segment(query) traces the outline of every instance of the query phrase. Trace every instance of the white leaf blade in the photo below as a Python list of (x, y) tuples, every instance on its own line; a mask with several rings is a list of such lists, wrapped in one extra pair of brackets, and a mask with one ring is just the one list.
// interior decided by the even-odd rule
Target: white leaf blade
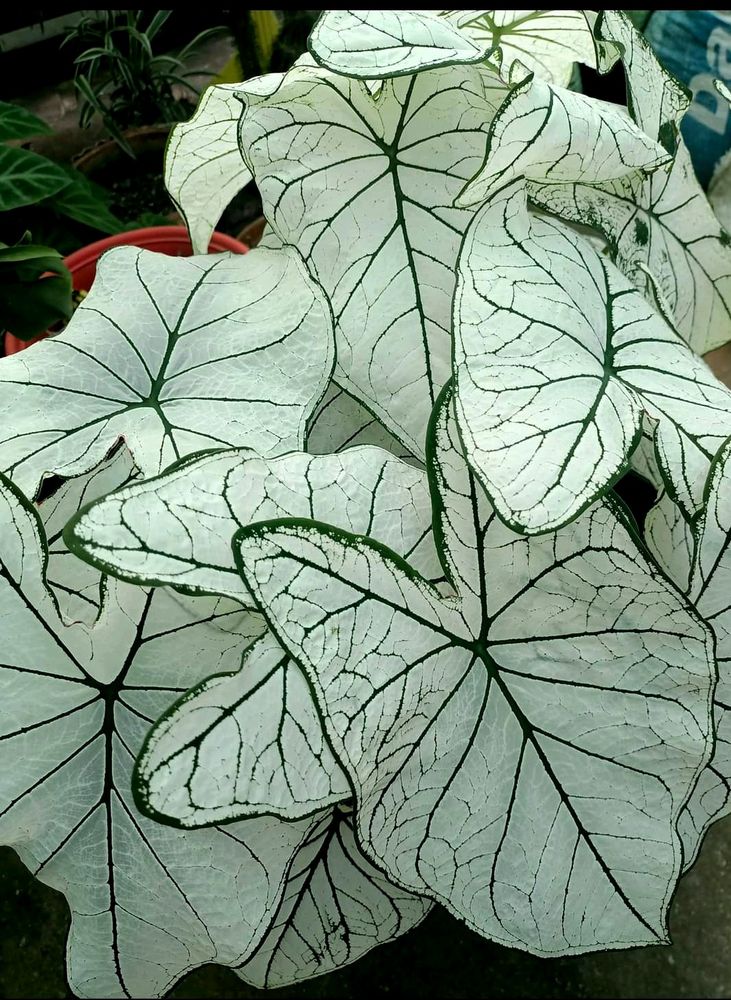
[(643, 411), (658, 426), (655, 433), (664, 479), (691, 518), (701, 504), (708, 462), (731, 431), (727, 390), (610, 263), (573, 232), (557, 223), (528, 216), (522, 182), (514, 182), (491, 200), (476, 217), (463, 242), (454, 307), (456, 399), (457, 416), (469, 460), (490, 495), (500, 516), (519, 531), (538, 532), (563, 525), (605, 491), (625, 467), (641, 433)]
[[(711, 750), (708, 723), (712, 670), (708, 633), (666, 581), (640, 555), (633, 540), (610, 506), (598, 506), (556, 536), (517, 539), (492, 517), (484, 526), (485, 554), (499, 586), (493, 595), (488, 576), (481, 604), (487, 621), (474, 620), (475, 605), (442, 600), (395, 557), (362, 539), (318, 525), (283, 521), (255, 526), (239, 533), (240, 565), (267, 618), (302, 663), (315, 688), (333, 746), (355, 785), (359, 834), (367, 851), (396, 881), (413, 891), (432, 894), (483, 934), (540, 955), (564, 954), (665, 939), (664, 919), (682, 858), (674, 824)], [(583, 726), (584, 710), (588, 719), (606, 717), (606, 727)], [(444, 500), (444, 507), (472, 502), (462, 494)], [(585, 683), (576, 683), (576, 655), (584, 665)], [(531, 587), (539, 615), (526, 613)], [(474, 787), (486, 790), (475, 810)], [(469, 635), (484, 635), (474, 646)]]
[(249, 88), (241, 133), (245, 154), (260, 191), (269, 224), (284, 242), (296, 245), (333, 305), (337, 353), (335, 381), (361, 402), (418, 458), (423, 458), (423, 434), (436, 395), (449, 376), (451, 307), (457, 246), (472, 213), (454, 207), (454, 198), (483, 159), (486, 129), (506, 89), (482, 69), (467, 66), (435, 70), (386, 82), (376, 102), (361, 83), (306, 65), (292, 68), (276, 89), (260, 93)]
[(189, 121), (176, 125), (171, 132), (165, 155), (165, 184), (188, 227), (194, 254), (205, 254), (215, 227), (223, 211), (237, 193), (252, 180), (238, 146), (238, 121), (242, 112), (242, 104), (238, 96), (239, 84), (209, 86), (201, 96), (197, 109)]
[(669, 152), (674, 152), (679, 136), (679, 124), (690, 103), (691, 97), (689, 90), (675, 77), (662, 66), (642, 33), (636, 29), (624, 11), (606, 10), (600, 12), (595, 29), (597, 35), (602, 41), (619, 47), (621, 59), (626, 71), (628, 108), (635, 122), (650, 136), (661, 142)]
[(476, 45), (467, 32), (462, 32), (438, 11), (373, 10), (369, 11), (331, 10), (323, 12), (314, 28), (309, 42), (311, 51), (318, 63), (337, 73), (366, 80), (403, 75), (451, 64), (479, 62), (484, 59), (490, 47), (490, 41)]
[(236, 664), (242, 644), (261, 628), (258, 619), (214, 601), (200, 601), (192, 612), (164, 593), (115, 586), (95, 627), (64, 626), (44, 582), (44, 540), (38, 516), (9, 482), (0, 481), (0, 612), (5, 626), (0, 682), (4, 695), (0, 713), (0, 839), (14, 848), (37, 877), (66, 894), (73, 915), (69, 943), (69, 971), (72, 987), (80, 996), (161, 996), (188, 970), (211, 960), (235, 965), (248, 956), (268, 929), (292, 858), (310, 823), (283, 824), (271, 819), (195, 833), (172, 830), (143, 818), (134, 807), (130, 785), (132, 765), (147, 728), (170, 700), (207, 669)]
[(241, 978), (261, 988), (275, 988), (303, 981), (350, 964), (378, 945), (401, 935), (417, 925), (432, 906), (428, 900), (408, 894), (390, 882), (367, 860), (358, 847), (349, 818), (337, 809), (325, 818), (311, 834), (294, 860), (282, 904), (270, 931), (253, 958), (237, 972)]
[(0, 466), (31, 496), (43, 474), (77, 475), (94, 468), (123, 436), (142, 475), (154, 475), (175, 459), (211, 446), (252, 446), (265, 455), (301, 446), (310, 413), (325, 390), (332, 362), (330, 309), (293, 248), (191, 258), (171, 257), (132, 247), (119, 247), (102, 258), (94, 286), (63, 333), (5, 361), (1, 370), (3, 430), (0, 440)]
[(269, 632), (246, 651), (239, 672), (215, 676), (190, 690), (152, 729), (137, 763), (135, 783), (139, 805), (144, 813), (184, 827), (194, 828), (259, 815), (275, 815), (287, 820), (300, 819), (350, 797), (350, 784), (329, 749), (305, 677)]
[(634, 124), (621, 109), (551, 85), (531, 75), (515, 87), (498, 110), (490, 129), (484, 163), (460, 194), (456, 204), (463, 206), (480, 204), (498, 189), (517, 177), (545, 183), (599, 183), (617, 180), (642, 170), (654, 170), (669, 159), (666, 150)]

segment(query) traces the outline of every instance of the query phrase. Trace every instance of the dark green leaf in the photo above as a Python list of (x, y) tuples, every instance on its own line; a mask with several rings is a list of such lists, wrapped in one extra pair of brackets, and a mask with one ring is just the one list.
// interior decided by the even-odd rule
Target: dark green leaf
[(5, 141), (52, 133), (52, 129), (45, 121), (23, 108), (11, 103), (0, 101), (0, 141)]
[(52, 198), (52, 205), (58, 212), (94, 228), (107, 233), (116, 233), (123, 230), (125, 224), (110, 211), (104, 198), (84, 176), (76, 171), (68, 170), (70, 183)]
[(37, 154), (24, 149), (5, 147), (0, 147), (0, 211), (6, 211), (41, 201), (55, 194), (69, 184), (69, 178), (63, 167)]
[(72, 312), (71, 290), (72, 286), (70, 273), (56, 252), (40, 246), (22, 246), (9, 248), (0, 251), (0, 328), (11, 332), (21, 339), (26, 340), (41, 334), (57, 322), (69, 319)]

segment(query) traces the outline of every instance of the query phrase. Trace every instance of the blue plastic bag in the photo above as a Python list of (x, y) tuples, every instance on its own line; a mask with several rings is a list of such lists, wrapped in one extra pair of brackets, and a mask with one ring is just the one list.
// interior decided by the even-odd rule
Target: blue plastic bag
[(693, 91), (693, 102), (681, 125), (682, 134), (690, 153), (695, 170), (701, 184), (706, 187), (720, 158), (731, 148), (731, 106), (714, 88), (714, 79), (720, 79), (731, 85), (731, 12), (679, 10), (654, 11), (645, 33), (662, 64)]

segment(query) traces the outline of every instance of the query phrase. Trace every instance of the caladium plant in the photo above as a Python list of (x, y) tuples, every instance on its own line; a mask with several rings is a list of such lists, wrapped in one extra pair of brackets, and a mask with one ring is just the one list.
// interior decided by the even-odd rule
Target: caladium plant
[[(94, 287), (62, 334), (0, 363), (0, 608), (7, 638), (0, 671), (0, 757), (0, 835), (41, 878), (64, 891), (73, 913), (68, 978), (79, 996), (161, 996), (188, 968), (219, 961), (256, 986), (281, 986), (334, 970), (415, 926), (437, 902), (489, 939), (547, 957), (666, 941), (669, 900), (711, 822), (731, 811), (729, 599), (731, 395), (698, 354), (731, 340), (731, 246), (695, 179), (677, 128), (689, 100), (620, 11), (325, 11), (291, 71), (206, 90), (194, 118), (176, 127), (167, 150), (166, 183), (188, 225), (197, 256), (179, 260), (128, 247), (104, 255)], [(203, 253), (227, 201), (252, 180), (259, 186), (268, 229), (262, 245), (241, 258)], [(566, 89), (576, 60), (600, 74), (622, 60), (629, 107), (606, 104)], [(657, 498), (646, 519), (620, 499), (619, 482), (630, 469), (646, 478)]]

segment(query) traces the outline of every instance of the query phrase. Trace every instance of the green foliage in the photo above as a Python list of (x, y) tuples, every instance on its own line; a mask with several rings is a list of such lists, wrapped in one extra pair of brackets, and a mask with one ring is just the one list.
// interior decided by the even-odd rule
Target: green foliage
[(152, 45), (173, 11), (102, 11), (101, 19), (86, 17), (69, 33), (64, 42), (79, 41), (88, 46), (75, 60), (76, 70), (75, 82), (80, 100), (80, 124), (87, 128), (95, 116), (99, 116), (110, 134), (130, 156), (135, 156), (123, 135), (124, 129), (149, 124), (170, 123), (186, 120), (194, 106), (190, 99), (176, 96), (173, 89), (176, 83), (194, 97), (199, 91), (189, 80), (203, 71), (185, 69), (185, 60), (203, 41), (220, 32), (222, 28), (212, 28), (200, 33), (176, 54), (156, 54)]
[[(122, 222), (108, 209), (106, 192), (75, 170), (17, 145), (0, 145), (0, 229), (6, 238), (13, 238), (13, 227), (17, 227), (18, 211), (23, 209), (23, 230), (28, 222), (27, 209), (42, 209), (37, 215), (42, 233), (49, 229), (43, 217), (62, 216), (106, 233), (121, 232)], [(16, 246), (0, 245), (0, 330), (10, 330), (21, 339), (31, 339), (59, 321), (68, 320), (72, 312), (71, 279), (58, 251), (32, 243), (30, 234), (25, 233)], [(0, 102), (0, 141), (9, 143), (51, 133), (52, 129), (44, 121), (25, 109), (8, 102)]]
[(59, 321), (68, 320), (72, 312), (71, 277), (58, 252), (48, 247), (35, 245), (27, 241), (14, 246), (0, 245), (0, 330), (10, 330), (21, 339), (31, 339)]

